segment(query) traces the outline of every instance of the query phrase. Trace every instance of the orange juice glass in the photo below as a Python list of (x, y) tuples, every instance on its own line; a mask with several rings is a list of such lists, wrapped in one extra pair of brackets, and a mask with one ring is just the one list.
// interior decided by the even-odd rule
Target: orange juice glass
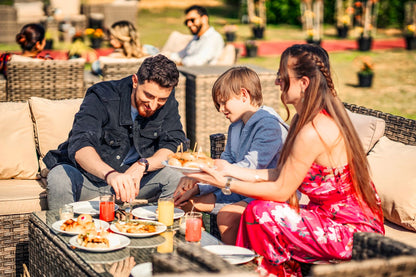
[(173, 243), (174, 231), (170, 230), (168, 230), (160, 234), (161, 236), (165, 238), (165, 241), (157, 247), (157, 252), (160, 253), (169, 253), (173, 252)]
[(100, 204), (99, 211), (100, 209), (99, 216), (100, 220), (101, 220), (109, 222), (114, 220), (115, 208), (115, 202), (114, 195), (101, 195), (100, 198)]
[(173, 197), (166, 197), (164, 198), (159, 198), (158, 203), (158, 220), (159, 222), (164, 224), (169, 227), (173, 225), (174, 215), (174, 202)]

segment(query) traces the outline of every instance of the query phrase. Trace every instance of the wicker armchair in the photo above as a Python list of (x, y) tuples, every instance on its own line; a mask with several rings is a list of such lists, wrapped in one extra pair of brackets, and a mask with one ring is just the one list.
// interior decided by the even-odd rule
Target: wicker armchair
[[(352, 261), (333, 265), (327, 265), (311, 266), (306, 264), (302, 264), (302, 272), (306, 275), (323, 277), (330, 276), (416, 276), (416, 249), (412, 247), (387, 237), (372, 233), (354, 233), (353, 255)], [(385, 120), (385, 134), (389, 139), (409, 145), (416, 145), (416, 120), (409, 119), (351, 104), (344, 103), (344, 106), (351, 111), (356, 113), (374, 116)], [(211, 157), (215, 158), (219, 158), (225, 147), (226, 139), (224, 134), (220, 133), (210, 135), (211, 153)], [(220, 238), (219, 232), (216, 221), (216, 216), (212, 215), (209, 216), (204, 214), (204, 222), (208, 231), (213, 235)]]
[(6, 82), (7, 82), (4, 76), (5, 75), (0, 74), (0, 102), (2, 102), (7, 100), (6, 87)]
[(117, 80), (128, 76), (136, 73), (144, 59), (137, 59), (135, 58), (127, 59), (112, 58), (102, 57), (99, 59), (102, 72), (104, 82), (105, 81), (113, 80)]
[(7, 101), (26, 101), (32, 96), (36, 96), (51, 99), (57, 99), (80, 98), (84, 97), (84, 71), (85, 59), (64, 60), (21, 60), (12, 58), (8, 65), (7, 90)]

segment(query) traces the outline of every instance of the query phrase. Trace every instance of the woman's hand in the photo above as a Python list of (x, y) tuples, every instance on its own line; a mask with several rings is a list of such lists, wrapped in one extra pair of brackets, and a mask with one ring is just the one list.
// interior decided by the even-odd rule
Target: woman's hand
[(215, 159), (214, 161), (214, 165), (216, 168), (216, 170), (223, 172), (224, 175), (229, 175), (230, 173), (230, 169), (231, 165), (228, 161), (221, 159)]
[(218, 171), (207, 166), (201, 166), (200, 169), (204, 172), (192, 173), (185, 173), (183, 174), (189, 177), (190, 177), (198, 182), (209, 184), (215, 186), (219, 188), (223, 188), (225, 186), (226, 180), (225, 174), (221, 171)]

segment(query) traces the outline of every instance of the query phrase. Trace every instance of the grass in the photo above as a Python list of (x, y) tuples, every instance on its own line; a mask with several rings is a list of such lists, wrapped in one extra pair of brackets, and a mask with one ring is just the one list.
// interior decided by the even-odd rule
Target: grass
[[(334, 82), (339, 95), (343, 101), (394, 114), (409, 118), (416, 119), (416, 51), (408, 51), (404, 49), (398, 50), (375, 50), (364, 53), (357, 51), (330, 52), (330, 57)], [(136, 23), (140, 34), (142, 43), (162, 47), (170, 33), (175, 30), (185, 33), (189, 32), (187, 28), (183, 23), (184, 15), (182, 8), (154, 8), (150, 9), (140, 9)], [(211, 23), (220, 33), (225, 23), (238, 24), (237, 41), (244, 41), (251, 38), (251, 32), (250, 27), (239, 23), (235, 10), (225, 7), (210, 7), (209, 9)], [(358, 82), (356, 73), (360, 68), (355, 62), (358, 56), (370, 55), (375, 65), (375, 75), (372, 88), (360, 88), (356, 86)], [(284, 25), (268, 25), (265, 34), (265, 40), (304, 40), (305, 37), (300, 27)], [(275, 70), (278, 68), (279, 56), (249, 58), (240, 57), (237, 64), (252, 64)], [(379, 30), (374, 39), (384, 39), (401, 37), (400, 31), (393, 29), (389, 30)], [(323, 40), (336, 38), (335, 28), (331, 26), (325, 26)], [(16, 45), (0, 45), (0, 51), (13, 50), (20, 50)], [(349, 39), (354, 39), (351, 31)]]

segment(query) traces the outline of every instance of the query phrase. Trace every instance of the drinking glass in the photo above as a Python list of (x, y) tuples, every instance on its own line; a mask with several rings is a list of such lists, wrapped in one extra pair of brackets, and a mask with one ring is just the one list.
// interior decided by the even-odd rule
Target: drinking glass
[(74, 217), (74, 213), (73, 206), (68, 204), (65, 204), (64, 206), (59, 209), (59, 213), (60, 217), (61, 220), (65, 220), (72, 219)]
[(174, 201), (173, 197), (167, 197), (163, 198), (159, 198), (158, 203), (158, 221), (164, 224), (169, 227), (173, 225), (174, 215)]
[(174, 231), (170, 230), (168, 230), (160, 234), (161, 236), (165, 238), (165, 241), (157, 247), (157, 252), (160, 253), (169, 253), (173, 252), (173, 243)]
[(106, 221), (109, 222), (114, 220), (115, 208), (115, 200), (114, 195), (101, 195), (100, 198), (100, 211), (99, 216), (100, 220)]
[(185, 240), (188, 242), (198, 242), (201, 240), (202, 230), (202, 213), (200, 212), (189, 212), (185, 214), (186, 229), (185, 232)]

